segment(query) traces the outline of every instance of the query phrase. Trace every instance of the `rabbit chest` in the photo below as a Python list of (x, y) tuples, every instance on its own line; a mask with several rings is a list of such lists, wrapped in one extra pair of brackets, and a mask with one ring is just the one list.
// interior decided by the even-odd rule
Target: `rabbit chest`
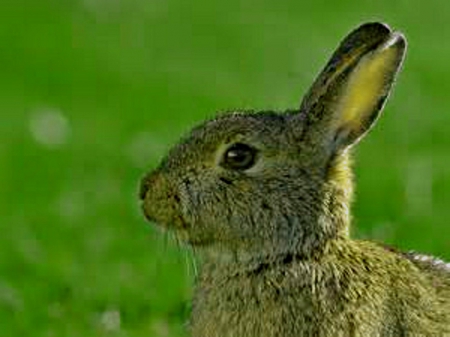
[(192, 337), (288, 337), (317, 336), (323, 337), (356, 336), (398, 336), (395, 327), (396, 317), (389, 312), (389, 299), (386, 294), (385, 288), (387, 280), (377, 279), (357, 270), (343, 269), (342, 265), (332, 264), (323, 265), (291, 261), (290, 263), (260, 265), (251, 270), (232, 273), (226, 268), (205, 269), (201, 276), (196, 290), (190, 327)]

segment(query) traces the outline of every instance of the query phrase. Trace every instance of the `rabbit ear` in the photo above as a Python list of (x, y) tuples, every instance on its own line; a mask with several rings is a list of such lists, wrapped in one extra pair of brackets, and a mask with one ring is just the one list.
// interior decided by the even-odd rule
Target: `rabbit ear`
[(387, 25), (379, 23), (368, 23), (359, 27), (348, 35), (341, 43), (306, 95), (301, 105), (300, 114), (304, 114), (307, 120), (308, 129), (312, 128), (327, 136), (335, 150), (353, 144), (367, 132), (378, 116), (383, 107), (402, 62), (406, 48), (406, 40), (400, 33), (392, 32)]

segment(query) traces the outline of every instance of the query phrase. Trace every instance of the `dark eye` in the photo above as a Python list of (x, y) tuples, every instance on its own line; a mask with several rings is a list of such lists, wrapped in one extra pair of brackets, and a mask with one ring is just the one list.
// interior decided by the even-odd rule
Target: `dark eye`
[(224, 155), (222, 163), (223, 166), (229, 169), (240, 170), (244, 170), (248, 169), (254, 165), (256, 157), (257, 151), (256, 149), (248, 145), (241, 143), (235, 143), (228, 148)]

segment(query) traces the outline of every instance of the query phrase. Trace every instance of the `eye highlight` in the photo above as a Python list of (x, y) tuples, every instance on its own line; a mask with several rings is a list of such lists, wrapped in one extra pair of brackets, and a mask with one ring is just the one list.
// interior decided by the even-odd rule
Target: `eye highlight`
[(256, 159), (257, 151), (256, 149), (250, 146), (243, 143), (235, 143), (228, 148), (224, 154), (221, 164), (224, 168), (242, 171), (251, 168), (254, 164)]

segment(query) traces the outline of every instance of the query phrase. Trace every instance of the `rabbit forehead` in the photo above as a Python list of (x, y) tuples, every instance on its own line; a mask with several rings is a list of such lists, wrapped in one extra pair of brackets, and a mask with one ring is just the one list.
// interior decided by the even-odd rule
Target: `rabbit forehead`
[(166, 164), (181, 166), (187, 162), (194, 165), (210, 160), (213, 162), (217, 151), (227, 144), (238, 142), (246, 142), (261, 148), (273, 149), (287, 146), (286, 142), (282, 139), (286, 136), (288, 128), (287, 120), (284, 114), (278, 114), (274, 112), (261, 112), (244, 111), (223, 114), (196, 127), (171, 150), (166, 160)]
[(221, 143), (233, 142), (236, 137), (249, 138), (260, 136), (261, 141), (273, 143), (277, 141), (279, 132), (286, 129), (286, 119), (284, 115), (269, 111), (260, 112), (246, 111), (236, 111), (229, 113), (223, 113), (214, 119), (210, 120), (206, 122), (198, 128), (194, 129), (191, 135), (194, 137), (199, 133), (201, 138), (207, 142), (211, 140), (217, 140)]

